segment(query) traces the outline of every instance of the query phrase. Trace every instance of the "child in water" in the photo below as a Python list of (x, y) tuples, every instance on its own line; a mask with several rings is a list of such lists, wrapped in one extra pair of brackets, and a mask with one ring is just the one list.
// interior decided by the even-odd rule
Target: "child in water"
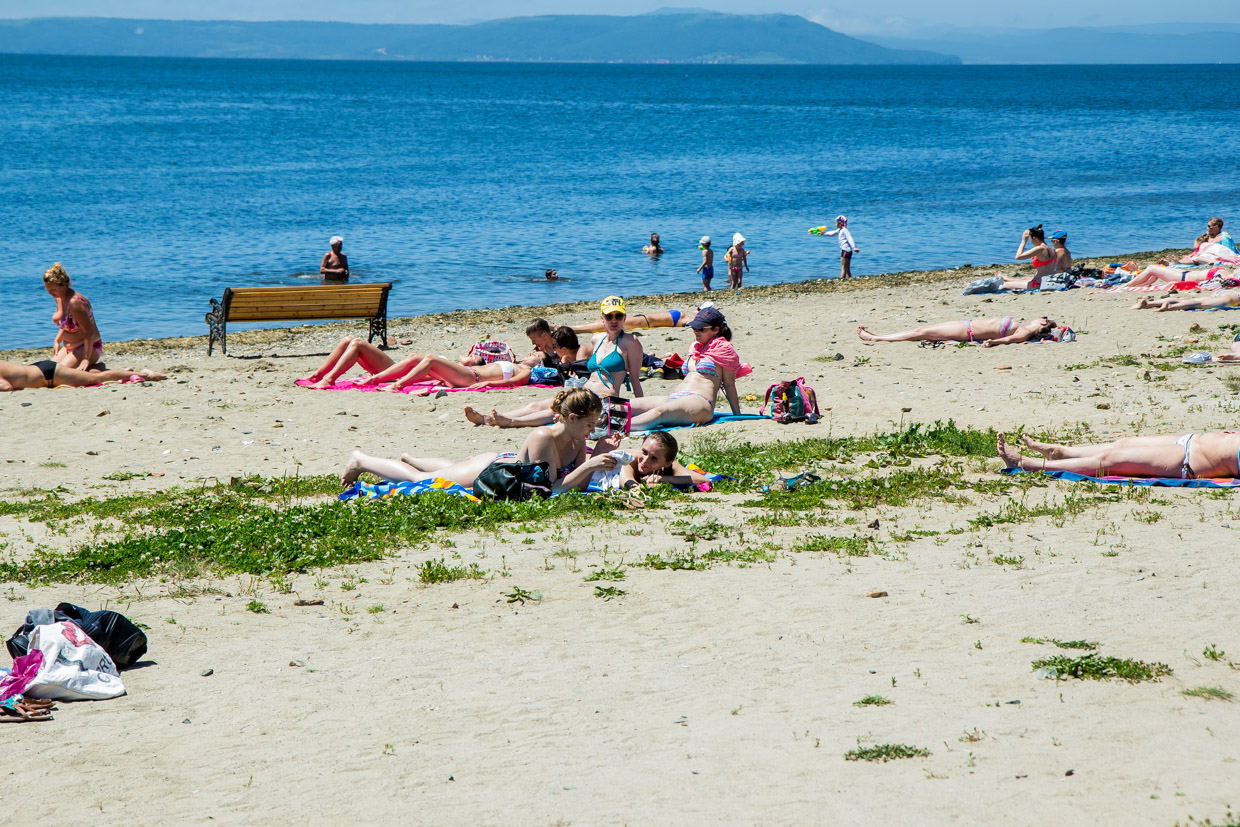
[(733, 235), (733, 245), (728, 250), (725, 257), (729, 267), (729, 289), (738, 289), (742, 287), (743, 274), (749, 270), (747, 262), (748, 251), (744, 247), (746, 240), (742, 234), (738, 232)]
[(709, 236), (704, 236), (700, 239), (699, 248), (702, 252), (702, 261), (697, 269), (696, 273), (701, 276), (704, 292), (711, 292), (711, 281), (714, 275), (713, 262), (713, 251), (711, 248), (711, 241)]

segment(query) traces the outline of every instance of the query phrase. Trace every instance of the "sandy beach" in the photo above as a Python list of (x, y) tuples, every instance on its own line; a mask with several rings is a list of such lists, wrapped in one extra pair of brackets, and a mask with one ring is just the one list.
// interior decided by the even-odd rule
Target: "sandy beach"
[[(1240, 703), (1182, 693), (1205, 686), (1240, 694), (1237, 513), (1230, 491), (1098, 488), (1048, 480), (998, 492), (999, 458), (890, 457), (874, 451), (808, 469), (855, 481), (939, 466), (964, 485), (956, 494), (853, 507), (846, 498), (807, 513), (760, 508), (756, 489), (690, 496), (601, 519), (442, 534), (380, 560), (271, 577), (165, 574), (118, 583), (2, 584), (10, 632), (29, 610), (67, 602), (116, 609), (150, 628), (147, 661), (122, 675), (129, 694), (114, 701), (62, 704), (53, 722), (6, 727), (9, 760), (2, 804), (53, 819), (115, 824), (369, 821), (438, 824), (1170, 823), (1223, 818), (1240, 776)], [(1103, 441), (1123, 436), (1235, 428), (1240, 365), (1181, 366), (1182, 349), (1225, 351), (1240, 313), (1130, 312), (1134, 295), (1075, 290), (1053, 294), (961, 296), (962, 283), (991, 271), (975, 269), (715, 293), (753, 374), (738, 381), (741, 396), (760, 397), (773, 381), (803, 376), (816, 389), (824, 419), (816, 426), (755, 421), (675, 432), (689, 457), (700, 440), (762, 443), (886, 433), (935, 422)], [(105, 499), (178, 487), (201, 489), (251, 474), (269, 478), (338, 474), (349, 451), (454, 457), (517, 446), (526, 432), (469, 426), (462, 405), (511, 408), (551, 393), (537, 388), (433, 398), (294, 387), (355, 324), (229, 333), (229, 356), (206, 356), (205, 338), (108, 344), (109, 363), (167, 372), (168, 382), (13, 393), (0, 399), (6, 426), (2, 501)], [(595, 319), (591, 304), (394, 319), (395, 357), (416, 350), (455, 356), (486, 335), (528, 350), (523, 331), (534, 314), (565, 324)], [(1028, 320), (1046, 314), (1078, 331), (1078, 341), (992, 348), (861, 343), (857, 324), (882, 332), (938, 321), (1005, 315)], [(0, 560), (22, 562), (127, 530), (124, 521), (84, 518), (52, 522), (0, 515)], [(1039, 678), (1033, 660), (1085, 653), (1021, 639), (1097, 642), (1102, 655), (1168, 665), (1172, 674), (1141, 683)], [(418, 577), (424, 561), (443, 558), (481, 567), (485, 578), (426, 585)], [(756, 549), (697, 571), (650, 568), (646, 558)], [(906, 744), (929, 755), (887, 762), (845, 760), (851, 749)], [(688, 329), (641, 331), (648, 353), (688, 352)], [(701, 294), (630, 300), (630, 310), (691, 309)], [(813, 537), (849, 538), (863, 553), (811, 549)], [(515, 587), (542, 594), (541, 601), (509, 602)], [(625, 575), (611, 583), (584, 578), (608, 567)], [(666, 394), (673, 383), (649, 379), (646, 394)], [(623, 590), (611, 600), (596, 595), (597, 585)]]

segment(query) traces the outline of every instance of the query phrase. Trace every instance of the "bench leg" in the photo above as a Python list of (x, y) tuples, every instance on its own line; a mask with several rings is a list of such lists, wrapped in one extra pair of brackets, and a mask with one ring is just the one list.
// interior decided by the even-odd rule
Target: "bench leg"
[(380, 339), (381, 346), (386, 347), (387, 343), (387, 320), (385, 316), (380, 318), (373, 318), (369, 320), (369, 336), (368, 341), (372, 342), (377, 335)]
[(213, 310), (205, 315), (205, 320), (208, 326), (208, 357), (212, 354), (214, 342), (218, 340), (221, 344), (222, 352), (226, 356), (226, 324), (222, 307), (216, 299), (210, 299)]

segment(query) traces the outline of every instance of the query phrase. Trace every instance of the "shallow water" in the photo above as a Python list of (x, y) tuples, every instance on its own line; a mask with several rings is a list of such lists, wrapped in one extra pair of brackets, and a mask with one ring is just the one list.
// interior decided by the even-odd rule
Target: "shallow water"
[[(1211, 215), (1227, 213), (1236, 200), (1237, 96), (1210, 91), (1236, 89), (1239, 67), (730, 67), (364, 63), (0, 56), (7, 117), (0, 122), (0, 223), (11, 236), (0, 285), (7, 303), (0, 348), (51, 344), (53, 301), (41, 290), (40, 273), (60, 260), (94, 303), (104, 340), (205, 333), (203, 315), (225, 286), (313, 283), (329, 235), (342, 234), (356, 279), (394, 282), (390, 314), (696, 289), (699, 235), (716, 239), (716, 286), (727, 281), (722, 255), (734, 231), (749, 238), (752, 285), (836, 275), (837, 244), (805, 232), (845, 211), (861, 251), (852, 264), (856, 274), (1009, 261), (1024, 227), (1067, 228), (1074, 253), (1090, 255), (1187, 245)], [(660, 232), (668, 254), (653, 262), (638, 251), (652, 230)], [(551, 266), (562, 275), (557, 283), (541, 278)]]

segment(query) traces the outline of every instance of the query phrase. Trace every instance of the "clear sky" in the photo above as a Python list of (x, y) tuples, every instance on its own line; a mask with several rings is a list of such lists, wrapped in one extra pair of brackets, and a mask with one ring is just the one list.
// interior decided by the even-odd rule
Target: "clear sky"
[(524, 3), (499, 0), (228, 0), (181, 2), (177, 0), (0, 0), (0, 18), (87, 16), (174, 19), (287, 20), (342, 20), (350, 22), (459, 23), (522, 15), (586, 13), (637, 14), (665, 6), (699, 6), (722, 12), (747, 13), (785, 12), (800, 15), (845, 33), (902, 35), (937, 34), (950, 27), (1027, 28), (1213, 21), (1240, 24), (1239, 0), (1199, 0), (1181, 5), (1159, 0), (998, 0), (940, 0), (936, 4), (920, 0), (874, 0), (824, 3), (819, 0), (680, 0), (530, 0)]

